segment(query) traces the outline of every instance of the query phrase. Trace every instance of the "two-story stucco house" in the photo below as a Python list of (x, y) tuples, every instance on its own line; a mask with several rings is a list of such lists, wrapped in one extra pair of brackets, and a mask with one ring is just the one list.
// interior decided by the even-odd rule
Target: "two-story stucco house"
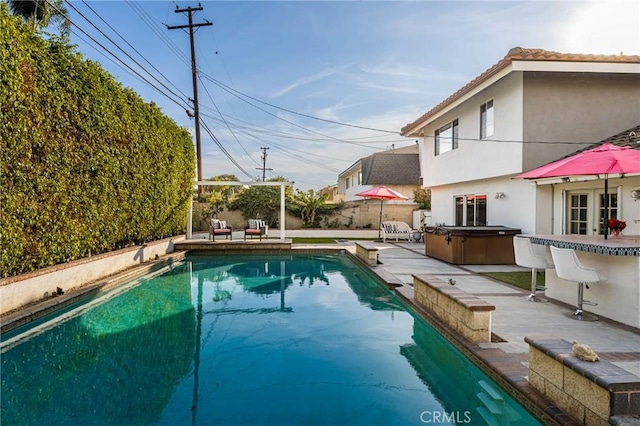
[[(525, 233), (550, 234), (554, 228), (553, 184), (538, 188), (529, 182), (512, 177), (591, 145), (636, 125), (640, 116), (640, 56), (567, 54), (536, 49), (517, 48), (510, 50), (504, 58), (442, 102), (402, 129), (402, 135), (419, 139), (423, 185), (431, 189), (433, 222), (463, 226), (502, 225), (520, 228)], [(599, 206), (594, 203), (588, 208), (597, 213)]]
[(385, 201), (383, 220), (398, 220), (413, 224), (414, 220), (413, 213), (417, 206), (413, 199), (414, 191), (420, 187), (420, 163), (418, 151), (418, 145), (414, 143), (407, 146), (373, 154), (367, 157), (363, 157), (338, 175), (338, 195), (347, 203), (345, 215), (354, 217), (356, 227), (368, 224), (379, 227), (379, 202), (373, 203), (356, 194), (378, 186), (384, 185), (408, 197), (408, 200), (391, 200)]
[(385, 185), (411, 198), (414, 190), (420, 186), (420, 164), (417, 143), (408, 146), (373, 154), (370, 156), (361, 158), (348, 168), (338, 175), (338, 194), (344, 194), (344, 201), (353, 201), (362, 200), (362, 198), (354, 195), (380, 185)]

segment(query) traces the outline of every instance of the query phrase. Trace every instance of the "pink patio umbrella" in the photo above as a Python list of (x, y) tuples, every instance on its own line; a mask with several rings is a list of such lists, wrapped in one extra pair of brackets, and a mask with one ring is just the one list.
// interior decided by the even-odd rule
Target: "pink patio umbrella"
[(379, 186), (356, 194), (354, 195), (362, 197), (369, 199), (381, 199), (380, 217), (378, 229), (379, 231), (378, 240), (381, 236), (381, 230), (380, 228), (382, 220), (382, 213), (384, 200), (408, 200), (409, 198), (385, 186)]
[[(627, 146), (617, 146), (609, 143), (605, 143), (595, 148), (589, 149), (518, 175), (513, 178), (534, 179), (591, 175), (604, 176), (604, 225), (607, 225), (609, 217), (608, 192), (608, 176), (614, 175), (640, 174), (640, 151)], [(608, 239), (606, 231), (603, 238)]]

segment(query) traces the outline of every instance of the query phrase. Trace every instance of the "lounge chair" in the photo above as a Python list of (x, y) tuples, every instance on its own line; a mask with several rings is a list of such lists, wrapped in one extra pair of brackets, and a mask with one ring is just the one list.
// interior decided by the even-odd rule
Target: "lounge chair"
[(381, 223), (382, 237), (384, 243), (388, 239), (395, 239), (395, 241), (404, 240), (411, 241), (412, 235), (413, 233), (411, 227), (407, 223), (400, 221), (386, 221)]
[(212, 219), (209, 228), (209, 239), (215, 242), (215, 236), (224, 235), (226, 240), (227, 236), (232, 240), (232, 227), (228, 226), (225, 221), (223, 221), (216, 219)]
[(250, 219), (244, 233), (244, 240), (246, 240), (248, 235), (252, 240), (254, 236), (259, 236), (261, 242), (263, 234), (267, 240), (268, 238), (268, 227), (265, 221), (258, 219)]

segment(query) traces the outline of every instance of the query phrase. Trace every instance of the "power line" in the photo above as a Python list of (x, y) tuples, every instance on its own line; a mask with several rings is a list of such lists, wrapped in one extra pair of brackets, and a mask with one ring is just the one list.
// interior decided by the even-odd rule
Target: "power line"
[(271, 107), (277, 109), (296, 115), (311, 119), (338, 125), (343, 126), (379, 132), (394, 134), (399, 134), (399, 131), (393, 131), (362, 126), (330, 120), (317, 117), (301, 113), (281, 107), (274, 105), (251, 96), (236, 90), (212, 78), (211, 79), (213, 83), (221, 86), (224, 90), (228, 90), (248, 98), (252, 100)]
[(204, 120), (201, 122), (202, 126), (212, 139), (214, 142), (234, 165), (243, 173), (252, 180), (255, 178), (247, 172), (231, 155), (222, 144), (215, 136), (208, 126)]
[(139, 67), (143, 70), (152, 78), (156, 81), (170, 93), (179, 98), (181, 97), (162, 82), (152, 74), (136, 60), (123, 49), (114, 41), (99, 28), (88, 18), (74, 6), (73, 6), (69, 0), (65, 0), (65, 3), (84, 19), (103, 36), (115, 46), (119, 50), (123, 53)]
[[(209, 98), (215, 107), (216, 110), (229, 131), (230, 131), (232, 135), (242, 149), (247, 155), (251, 159), (257, 164), (258, 164), (249, 153), (238, 139), (221, 112), (216, 104), (207, 88), (203, 82), (203, 87)], [(202, 82), (200, 78), (198, 79)]]
[[(327, 135), (302, 126), (278, 116), (250, 102), (231, 91), (228, 92), (247, 103), (257, 109), (275, 118), (285, 122), (291, 125), (299, 128), (311, 133), (313, 133), (335, 141), (354, 145), (363, 147), (367, 147), (367, 145), (357, 143), (344, 140)], [(222, 88), (224, 90), (228, 90), (223, 87), (219, 85), (217, 81), (206, 74), (202, 73), (203, 76), (211, 81), (215, 84)]]
[(163, 31), (153, 26), (153, 18), (141, 7), (134, 2), (126, 1), (127, 5), (134, 11), (147, 26), (185, 65), (190, 66), (190, 60)]
[(84, 0), (82, 0), (86, 7), (88, 8), (121, 39), (148, 64), (157, 72), (178, 91), (179, 91), (184, 98), (188, 98), (188, 96), (179, 88), (156, 67), (141, 53), (127, 40), (115, 29), (96, 11)]
[[(160, 93), (167, 98), (181, 107), (185, 107), (160, 89), (123, 61), (117, 56), (83, 29), (67, 16), (54, 4), (49, 0), (44, 0), (61, 16), (62, 16), (92, 41), (95, 43), (108, 53), (119, 62), (135, 74), (141, 79)], [(69, 0), (65, 0), (66, 3), (69, 4)]]
[[(234, 120), (252, 126), (251, 128), (246, 126), (241, 126), (237, 124), (233, 124), (238, 128), (244, 128), (264, 132), (275, 137), (299, 140), (313, 142), (323, 142), (327, 141), (332, 142), (336, 142), (332, 139), (322, 138), (304, 136), (297, 134), (272, 129), (252, 123), (243, 120), (226, 114), (222, 114), (229, 120)], [(371, 141), (368, 143), (381, 144), (386, 144), (398, 142), (407, 142), (407, 138), (401, 139), (392, 139), (380, 141)], [(384, 137), (388, 137), (388, 135), (378, 135), (374, 136), (343, 139), (346, 141), (355, 141), (364, 139)], [(381, 148), (366, 146), (364, 147), (375, 149), (379, 149)], [(205, 106), (200, 106), (204, 109), (211, 109)], [(215, 119), (213, 116), (207, 115), (211, 118)]]

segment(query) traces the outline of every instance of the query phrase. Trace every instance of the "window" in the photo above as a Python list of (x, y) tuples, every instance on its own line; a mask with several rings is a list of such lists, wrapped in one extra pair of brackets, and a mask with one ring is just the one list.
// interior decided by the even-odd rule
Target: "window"
[(358, 173), (358, 185), (362, 185), (362, 173), (360, 170)]
[(486, 194), (472, 194), (468, 195), (455, 197), (455, 226), (486, 226), (487, 224), (486, 214), (487, 204), (487, 198)]
[(569, 197), (569, 209), (568, 228), (569, 234), (575, 234), (586, 235), (588, 227), (588, 219), (587, 194), (571, 194)]
[(435, 131), (435, 154), (436, 156), (441, 154), (458, 148), (458, 121), (457, 119), (440, 128)]
[(346, 189), (349, 189), (351, 185), (350, 186), (351, 181), (351, 177), (347, 177), (346, 180)]
[[(600, 193), (598, 199), (599, 197), (599, 208), (598, 223), (600, 224), (599, 229), (599, 234), (603, 236), (606, 231), (608, 234), (608, 224), (604, 224), (604, 193)], [(609, 193), (608, 196), (609, 200), (608, 201), (609, 219), (618, 219), (618, 202), (616, 193)]]
[(455, 226), (461, 226), (464, 222), (464, 197), (460, 196), (456, 196), (458, 197), (455, 197)]
[(494, 132), (494, 122), (493, 99), (484, 104), (480, 106), (480, 139), (484, 139), (493, 136)]

